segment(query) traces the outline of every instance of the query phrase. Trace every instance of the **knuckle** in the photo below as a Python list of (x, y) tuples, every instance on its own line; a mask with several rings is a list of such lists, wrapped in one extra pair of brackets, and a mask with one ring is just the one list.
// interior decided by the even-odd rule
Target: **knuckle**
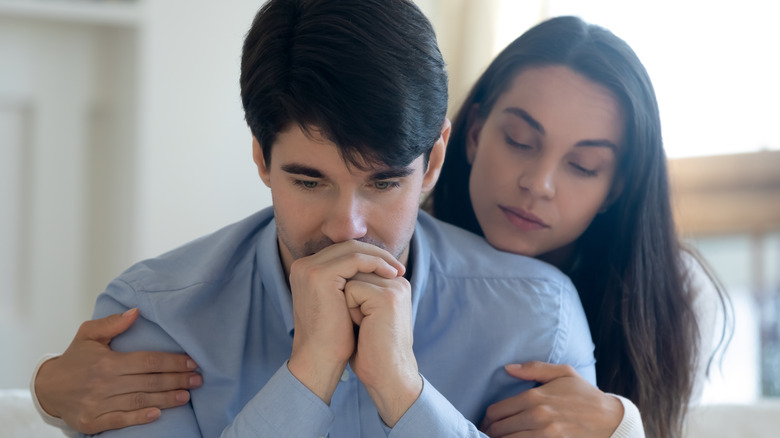
[(107, 356), (102, 356), (94, 361), (91, 367), (93, 372), (88, 373), (87, 380), (90, 385), (99, 385), (100, 381), (105, 378), (111, 374), (115, 367), (113, 360)]
[(81, 410), (78, 417), (78, 421), (91, 419), (93, 417), (93, 413), (97, 413), (98, 412), (97, 408), (98, 404), (94, 399), (90, 398), (85, 398), (82, 402)]
[(575, 370), (571, 365), (565, 364), (563, 365), (561, 365), (562, 369), (565, 374), (571, 375), (575, 375), (577, 374)]
[(140, 392), (138, 393), (133, 394), (132, 399), (132, 405), (134, 410), (142, 409), (142, 408), (146, 407), (147, 401), (147, 399), (146, 394)]
[(290, 273), (297, 272), (305, 272), (311, 269), (310, 264), (307, 258), (299, 258), (292, 263), (290, 267)]
[(94, 363), (97, 371), (106, 372), (113, 369), (114, 365), (112, 361), (109, 356), (100, 356)]
[(146, 388), (147, 392), (155, 392), (159, 390), (161, 386), (161, 379), (156, 375), (147, 375), (144, 379), (144, 388)]
[(324, 270), (324, 267), (320, 265), (315, 265), (303, 264), (301, 268), (306, 274), (307, 278), (315, 278), (320, 276)]
[(536, 405), (529, 410), (529, 414), (538, 422), (546, 422), (550, 418), (551, 414), (549, 407), (545, 405)]
[(91, 420), (91, 418), (84, 414), (79, 414), (75, 419), (75, 423), (74, 425), (76, 430), (89, 434), (94, 433), (94, 429)]
[(541, 387), (537, 387), (527, 390), (524, 394), (525, 398), (535, 407), (539, 407), (542, 403), (542, 398), (543, 396), (539, 388)]
[(162, 362), (161, 357), (157, 354), (153, 352), (145, 352), (142, 357), (142, 362), (146, 368), (147, 372), (153, 372), (159, 370), (162, 366)]
[(77, 331), (77, 335), (83, 335), (91, 330), (92, 322), (93, 321), (89, 320), (81, 323)]
[(552, 422), (555, 413), (555, 409), (549, 405), (545, 404), (544, 404), (540, 406), (540, 414), (544, 416), (545, 419)]
[(550, 422), (542, 429), (542, 433), (544, 437), (557, 437), (562, 436), (563, 430), (557, 422)]
[(487, 408), (485, 416), (485, 419), (491, 421), (495, 421), (498, 415), (498, 410), (496, 406), (492, 405)]

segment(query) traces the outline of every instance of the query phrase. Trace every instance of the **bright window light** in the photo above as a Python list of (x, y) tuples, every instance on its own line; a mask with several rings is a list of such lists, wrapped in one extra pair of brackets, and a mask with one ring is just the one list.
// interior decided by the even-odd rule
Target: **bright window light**
[(529, 26), (522, 18), (537, 12), (537, 16), (577, 15), (589, 22), (601, 25), (611, 30), (631, 45), (645, 65), (654, 83), (660, 106), (667, 154), (670, 158), (750, 152), (766, 149), (780, 149), (780, 60), (777, 54), (780, 36), (775, 3), (764, 0), (718, 1), (706, 0), (593, 0), (586, 2), (578, 0), (542, 0), (538, 2), (503, 0), (501, 17), (497, 27), (497, 43), (501, 48)]

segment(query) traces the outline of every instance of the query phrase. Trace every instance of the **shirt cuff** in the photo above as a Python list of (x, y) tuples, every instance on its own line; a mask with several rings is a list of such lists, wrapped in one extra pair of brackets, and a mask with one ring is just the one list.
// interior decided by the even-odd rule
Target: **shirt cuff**
[(447, 400), (423, 377), (423, 390), (418, 398), (396, 424), (392, 429), (385, 427), (388, 438), (404, 438), (440, 436), (454, 437), (465, 436), (469, 433), (470, 428), (475, 429), (451, 403)]
[(41, 406), (35, 391), (35, 381), (40, 368), (44, 363), (53, 358), (59, 357), (59, 354), (48, 354), (43, 356), (35, 366), (30, 382), (30, 394), (35, 407), (44, 422), (50, 425), (61, 429), (64, 434), (69, 437), (77, 437), (80, 435), (76, 431), (71, 429), (61, 418), (55, 417), (47, 413)]
[(261, 390), (242, 410), (234, 421), (234, 425), (238, 426), (237, 430), (252, 430), (260, 436), (285, 436), (315, 437), (326, 436), (335, 418), (334, 414), (327, 405), (296, 378), (290, 373), (286, 362), (282, 365)]
[(623, 418), (615, 431), (611, 436), (611, 438), (645, 438), (645, 435), (641, 416), (635, 404), (627, 398), (614, 394), (608, 394), (617, 398), (623, 406), (624, 412)]

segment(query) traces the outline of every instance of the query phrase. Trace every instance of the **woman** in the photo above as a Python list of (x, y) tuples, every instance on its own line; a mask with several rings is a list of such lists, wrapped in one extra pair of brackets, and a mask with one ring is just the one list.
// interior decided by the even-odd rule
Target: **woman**
[[(667, 174), (658, 109), (652, 84), (641, 62), (627, 44), (608, 31), (573, 17), (558, 17), (542, 23), (526, 32), (501, 52), (476, 83), (456, 116), (441, 178), (425, 205), (438, 218), (484, 236), (495, 248), (539, 258), (553, 264), (570, 276), (578, 289), (594, 339), (598, 385), (601, 390), (627, 397), (640, 409), (648, 437), (681, 437), (684, 418), (701, 362), (700, 318), (693, 303), (699, 295), (688, 276), (691, 259), (678, 242), (671, 212)], [(550, 427), (569, 436), (608, 436), (620, 425), (614, 436), (633, 436), (614, 397), (579, 381), (567, 372), (536, 364), (507, 370), (515, 376), (545, 382), (556, 372), (574, 381), (563, 384), (554, 381), (491, 407), (483, 426), (490, 436), (507, 436), (512, 432)], [(723, 295), (718, 289), (719, 304), (726, 309)]]

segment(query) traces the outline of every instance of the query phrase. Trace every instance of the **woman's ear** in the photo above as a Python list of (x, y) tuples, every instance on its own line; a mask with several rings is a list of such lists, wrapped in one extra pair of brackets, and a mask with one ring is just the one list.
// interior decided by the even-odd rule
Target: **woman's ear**
[(253, 142), (252, 143), (252, 151), (253, 159), (258, 169), (258, 173), (260, 177), (266, 186), (270, 188), (271, 184), (270, 173), (263, 154), (262, 148), (257, 139), (252, 135)]
[(479, 141), (479, 136), (485, 120), (478, 116), (479, 108), (479, 104), (473, 104), (469, 112), (467, 119), (467, 129), (466, 148), (467, 160), (470, 165), (473, 165), (476, 154)]
[(451, 129), (451, 123), (449, 119), (445, 118), (442, 127), (441, 133), (434, 145), (429, 156), (427, 169), (423, 176), (422, 189), (423, 193), (432, 190), (439, 177), (443, 164), (446, 152), (446, 147), (449, 140)]
[(598, 213), (605, 213), (615, 202), (619, 198), (622, 193), (624, 185), (622, 178), (614, 181), (611, 189), (601, 208)]

